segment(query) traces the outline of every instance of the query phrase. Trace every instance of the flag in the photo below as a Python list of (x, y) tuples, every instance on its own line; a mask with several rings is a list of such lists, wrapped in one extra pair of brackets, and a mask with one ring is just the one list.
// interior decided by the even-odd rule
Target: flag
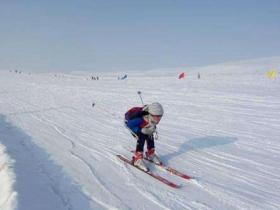
[(178, 79), (181, 79), (185, 77), (185, 73), (183, 72), (184, 73), (180, 73)]
[(270, 79), (272, 79), (276, 77), (277, 73), (275, 69), (272, 69), (266, 72), (266, 76)]

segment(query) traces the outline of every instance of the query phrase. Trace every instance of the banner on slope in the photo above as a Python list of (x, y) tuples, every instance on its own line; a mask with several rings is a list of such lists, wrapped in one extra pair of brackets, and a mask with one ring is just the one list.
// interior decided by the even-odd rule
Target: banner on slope
[(277, 75), (277, 71), (274, 69), (272, 69), (266, 72), (266, 74), (267, 78), (272, 79), (276, 77)]
[(185, 73), (183, 72), (179, 74), (178, 79), (183, 79), (185, 77)]

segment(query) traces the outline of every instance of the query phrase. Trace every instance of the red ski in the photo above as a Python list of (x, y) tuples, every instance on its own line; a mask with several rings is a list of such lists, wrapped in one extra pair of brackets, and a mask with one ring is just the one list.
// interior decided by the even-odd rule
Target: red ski
[(126, 163), (127, 163), (143, 172), (147, 174), (161, 182), (173, 188), (177, 188), (176, 189), (180, 188), (180, 185), (178, 185), (158, 175), (153, 173), (150, 171), (145, 171), (138, 167), (133, 165), (132, 161), (121, 155), (117, 155), (118, 158)]
[(168, 166), (163, 165), (165, 164), (160, 164), (156, 163), (151, 160), (150, 160), (146, 157), (144, 157), (144, 159), (156, 165), (169, 172), (172, 174), (173, 174), (185, 179), (190, 179), (194, 178), (190, 176), (182, 173), (173, 168), (172, 168)]
[[(144, 155), (144, 159), (156, 165), (169, 172), (172, 174), (176, 175), (184, 179), (188, 179), (187, 180), (194, 178), (190, 176), (180, 172), (177, 170), (171, 167), (167, 166), (163, 164), (159, 164), (154, 162), (150, 160), (145, 156)], [(133, 149), (131, 152), (134, 153)]]

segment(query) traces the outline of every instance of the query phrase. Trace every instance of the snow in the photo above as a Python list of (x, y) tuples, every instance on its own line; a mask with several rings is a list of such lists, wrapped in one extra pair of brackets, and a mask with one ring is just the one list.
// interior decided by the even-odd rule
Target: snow
[(6, 153), (6, 147), (1, 144), (0, 145), (0, 184), (1, 188), (0, 193), (0, 205), (1, 209), (11, 210), (15, 208), (17, 203), (17, 194), (13, 189), (13, 185), (15, 180), (15, 176), (13, 172), (10, 168), (12, 161)]
[[(280, 88), (279, 77), (270, 80), (265, 76), (265, 72), (273, 68), (280, 71), (280, 56), (246, 61), (234, 62), (194, 68), (159, 69), (147, 72), (129, 72), (127, 80), (117, 80), (117, 76), (123, 73), (94, 73), (101, 78), (97, 81), (90, 80), (90, 73), (68, 74), (34, 74), (0, 71), (0, 209), (7, 210), (13, 209), (26, 210), (48, 209), (65, 210), (84, 209), (216, 209), (280, 209), (280, 142)], [(163, 161), (169, 165), (197, 178), (188, 182), (151, 166), (153, 171), (176, 183), (181, 185), (181, 189), (173, 189), (122, 162), (116, 158), (116, 153), (131, 157), (130, 150), (135, 148), (135, 141), (123, 125), (123, 116), (126, 110), (134, 106), (139, 106), (141, 102), (137, 94), (140, 89), (145, 103), (157, 101), (163, 104), (165, 113), (158, 127), (159, 138), (156, 142), (156, 150)], [(179, 73), (185, 71), (187, 76), (182, 80), (177, 79)], [(202, 79), (196, 79), (198, 71)]]

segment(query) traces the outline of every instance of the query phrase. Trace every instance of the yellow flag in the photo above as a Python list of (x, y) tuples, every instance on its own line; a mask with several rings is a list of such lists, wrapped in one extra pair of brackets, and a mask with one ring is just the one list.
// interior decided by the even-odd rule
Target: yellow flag
[(267, 71), (266, 76), (270, 79), (272, 79), (276, 77), (277, 75), (277, 71), (274, 69)]

